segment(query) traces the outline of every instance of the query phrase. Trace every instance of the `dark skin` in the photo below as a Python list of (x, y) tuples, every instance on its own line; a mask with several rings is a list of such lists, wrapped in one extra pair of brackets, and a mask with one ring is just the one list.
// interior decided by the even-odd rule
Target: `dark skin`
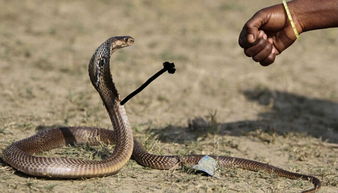
[[(296, 37), (288, 19), (284, 8), (282, 4), (278, 4), (258, 11), (247, 21), (242, 30), (239, 37), (239, 45), (243, 48), (246, 55), (262, 65), (267, 66), (271, 64), (275, 61), (276, 57), (295, 42)], [(287, 3), (297, 30), (300, 34), (307, 31), (332, 27), (338, 27), (338, 0), (294, 0)]]

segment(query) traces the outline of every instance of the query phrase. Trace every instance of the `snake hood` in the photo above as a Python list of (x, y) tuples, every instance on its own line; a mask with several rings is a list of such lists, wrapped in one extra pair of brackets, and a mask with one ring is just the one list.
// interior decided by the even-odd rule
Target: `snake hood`
[[(89, 64), (89, 70), (88, 68), (90, 78), (93, 85), (96, 89), (99, 89), (99, 87), (106, 85), (101, 83), (105, 82), (107, 86), (108, 85), (112, 84), (112, 80), (110, 72), (110, 57), (113, 52), (117, 49), (127, 47), (133, 44), (135, 39), (129, 36), (116, 36), (110, 38), (103, 43), (97, 48), (92, 57)], [(116, 87), (112, 87), (110, 88), (114, 88)]]

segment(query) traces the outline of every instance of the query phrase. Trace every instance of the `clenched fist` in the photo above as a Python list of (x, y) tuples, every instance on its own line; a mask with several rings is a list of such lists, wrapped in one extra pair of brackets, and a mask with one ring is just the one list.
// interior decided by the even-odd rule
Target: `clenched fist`
[[(247, 21), (242, 30), (239, 37), (239, 45), (243, 48), (246, 55), (262, 65), (265, 66), (269, 65), (275, 61), (276, 56), (282, 52), (295, 42), (296, 36), (292, 28), (283, 5), (279, 4), (274, 6), (268, 7), (258, 11)], [(334, 27), (338, 27), (338, 0), (295, 0), (287, 3), (297, 30), (299, 34), (306, 31), (323, 28)]]

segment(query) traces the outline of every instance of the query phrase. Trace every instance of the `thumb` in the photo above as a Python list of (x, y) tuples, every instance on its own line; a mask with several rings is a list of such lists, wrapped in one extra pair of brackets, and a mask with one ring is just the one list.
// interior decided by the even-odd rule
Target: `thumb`
[(266, 14), (264, 14), (261, 12), (257, 12), (251, 19), (250, 18), (246, 24), (247, 34), (247, 39), (248, 43), (254, 43), (259, 37), (259, 32), (263, 25), (265, 24), (266, 20)]
[(256, 42), (259, 37), (259, 29), (262, 27), (266, 20), (261, 11), (259, 11), (251, 18), (247, 21), (245, 25), (244, 25), (239, 37), (239, 44), (242, 48), (246, 48), (250, 47)]

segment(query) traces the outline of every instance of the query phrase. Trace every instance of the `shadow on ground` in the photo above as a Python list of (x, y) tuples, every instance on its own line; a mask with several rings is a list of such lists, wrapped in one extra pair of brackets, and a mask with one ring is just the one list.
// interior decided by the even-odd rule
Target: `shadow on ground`
[(166, 127), (150, 129), (150, 132), (163, 142), (170, 142), (183, 143), (196, 140), (209, 134), (228, 135), (236, 136), (245, 135), (256, 130), (261, 130), (265, 132), (272, 132), (280, 135), (284, 135), (290, 132), (295, 133), (300, 133), (315, 137), (333, 143), (338, 143), (338, 104), (327, 100), (316, 99), (280, 91), (274, 91), (266, 89), (256, 89), (254, 90), (247, 90), (243, 91), (244, 96), (249, 100), (257, 103), (263, 106), (269, 107), (270, 111), (259, 113), (259, 120), (245, 120), (236, 122), (222, 123), (218, 123), (213, 116), (205, 118), (195, 118), (189, 121), (187, 127), (179, 127), (170, 125)]

